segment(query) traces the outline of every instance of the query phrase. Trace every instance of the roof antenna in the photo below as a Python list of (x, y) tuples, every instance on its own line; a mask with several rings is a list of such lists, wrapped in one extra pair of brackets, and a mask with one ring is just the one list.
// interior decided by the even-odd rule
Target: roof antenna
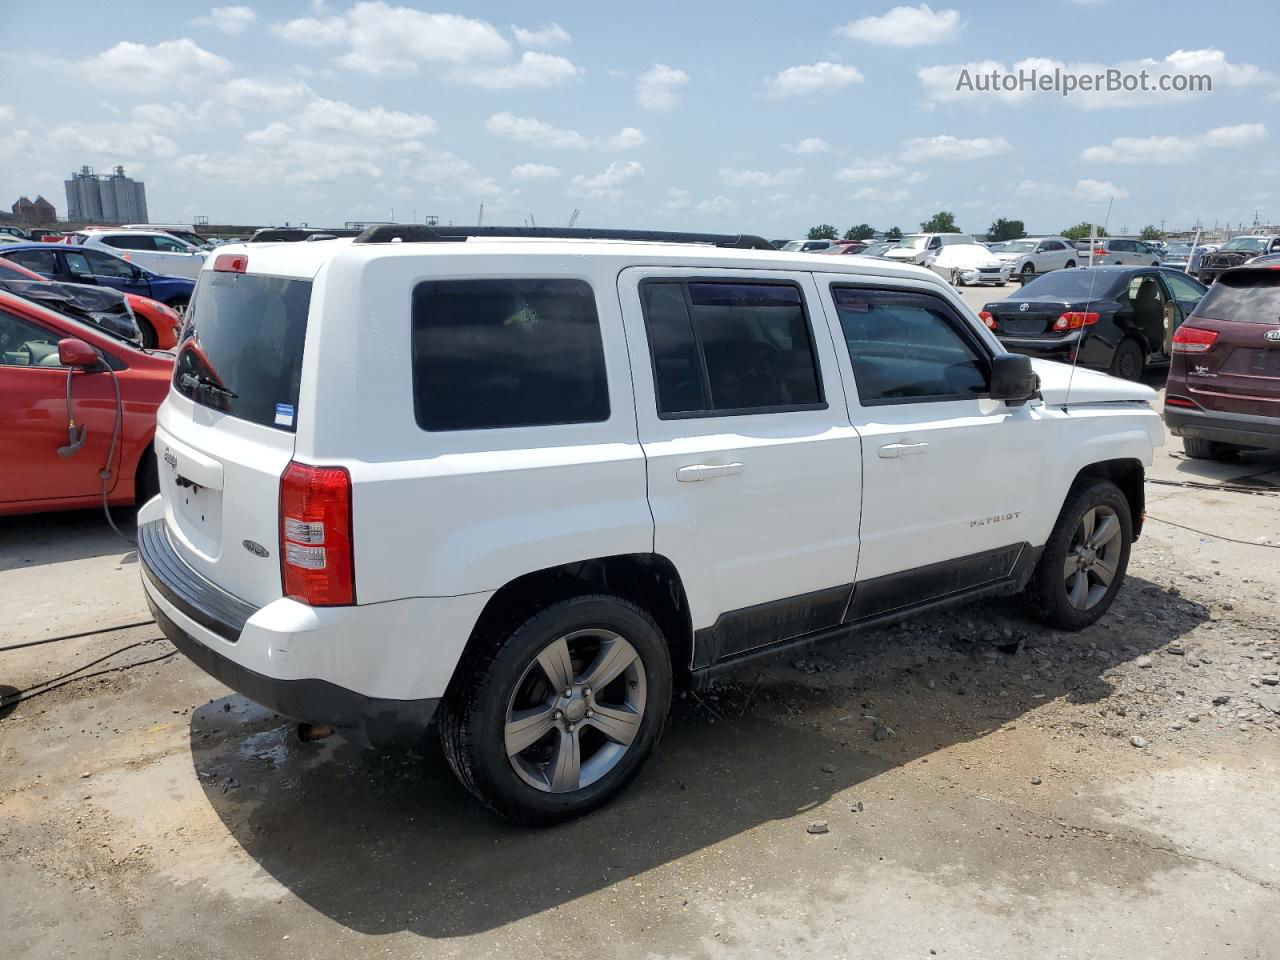
[[(1097, 275), (1094, 269), (1094, 253), (1097, 242), (1097, 223), (1090, 225), (1090, 265), (1091, 273), (1089, 291), (1085, 305), (1085, 314), (1089, 312), (1092, 302)], [(1084, 325), (1080, 329), (1080, 338), (1077, 342), (1073, 354), (1072, 364), (1067, 387), (1061, 407), (1064, 413), (1068, 412), (1069, 400), (1079, 353), (1084, 337)], [(1106, 234), (1112, 208), (1114, 197), (1109, 199), (1107, 214), (1102, 229), (1103, 234)]]

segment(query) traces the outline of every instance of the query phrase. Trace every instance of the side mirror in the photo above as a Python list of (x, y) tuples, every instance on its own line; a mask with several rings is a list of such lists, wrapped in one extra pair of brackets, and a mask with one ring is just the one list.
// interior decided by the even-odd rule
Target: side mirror
[(993, 358), (992, 363), (990, 395), (992, 399), (1002, 400), (1011, 406), (1019, 406), (1039, 395), (1039, 379), (1033, 369), (1031, 359), (1025, 355), (1015, 354), (1000, 354)]
[(66, 338), (60, 340), (58, 346), (59, 361), (63, 366), (91, 370), (97, 368), (101, 363), (101, 359), (97, 351), (89, 343), (77, 338)]

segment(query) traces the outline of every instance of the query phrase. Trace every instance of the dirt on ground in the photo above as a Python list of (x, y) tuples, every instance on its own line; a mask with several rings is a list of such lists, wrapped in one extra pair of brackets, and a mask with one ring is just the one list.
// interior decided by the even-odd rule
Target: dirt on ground
[[(0, 849), (7, 881), (0, 899), (0, 946), (7, 957), (683, 957), (1264, 958), (1280, 957), (1280, 786), (1280, 456), (1249, 455), (1234, 465), (1185, 461), (1175, 439), (1148, 476), (1148, 521), (1115, 606), (1099, 624), (1077, 635), (1044, 630), (1016, 598), (977, 604), (791, 654), (680, 698), (656, 755), (631, 789), (608, 809), (556, 830), (524, 831), (492, 818), (457, 785), (433, 742), (414, 752), (368, 753), (335, 738), (303, 745), (289, 723), (229, 692), (176, 654), (151, 623), (2, 653), (0, 675)], [(0, 620), (4, 646), (146, 620), (134, 554), (92, 514), (0, 520)]]

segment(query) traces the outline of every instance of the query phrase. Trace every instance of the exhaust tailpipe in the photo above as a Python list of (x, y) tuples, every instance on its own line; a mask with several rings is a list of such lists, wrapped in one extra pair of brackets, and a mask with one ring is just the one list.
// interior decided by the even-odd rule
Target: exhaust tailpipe
[(299, 723), (297, 727), (297, 735), (302, 742), (315, 742), (332, 736), (336, 731), (332, 726), (324, 724)]

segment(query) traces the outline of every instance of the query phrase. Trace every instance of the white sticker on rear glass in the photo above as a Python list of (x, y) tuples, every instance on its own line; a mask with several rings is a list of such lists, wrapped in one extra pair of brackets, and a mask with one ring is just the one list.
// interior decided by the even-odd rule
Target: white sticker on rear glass
[(294, 422), (294, 406), (291, 404), (277, 404), (275, 410), (275, 416), (274, 421), (275, 425), (288, 426), (292, 426)]

